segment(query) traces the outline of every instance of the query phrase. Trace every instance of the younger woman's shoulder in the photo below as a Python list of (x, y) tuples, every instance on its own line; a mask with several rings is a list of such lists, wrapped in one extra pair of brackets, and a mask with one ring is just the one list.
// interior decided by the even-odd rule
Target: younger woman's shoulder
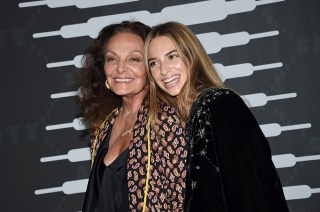
[(225, 117), (226, 115), (237, 114), (237, 115), (247, 113), (249, 110), (248, 106), (240, 96), (235, 92), (229, 89), (225, 88), (209, 88), (202, 92), (199, 96), (194, 103), (192, 107), (192, 115), (200, 116), (197, 114), (203, 114), (205, 115), (214, 113), (216, 117), (221, 116)]
[(241, 109), (247, 108), (248, 104), (235, 92), (227, 88), (208, 88), (200, 94), (193, 104), (192, 109), (192, 111), (202, 108), (203, 110), (206, 108), (211, 108), (212, 110), (214, 107), (216, 112), (218, 108), (219, 109), (223, 111), (231, 109), (231, 110), (235, 110), (235, 108)]
[(196, 101), (196, 103), (213, 103), (217, 101), (218, 101), (237, 99), (241, 97), (233, 91), (227, 88), (209, 88), (205, 90), (199, 95), (199, 96)]

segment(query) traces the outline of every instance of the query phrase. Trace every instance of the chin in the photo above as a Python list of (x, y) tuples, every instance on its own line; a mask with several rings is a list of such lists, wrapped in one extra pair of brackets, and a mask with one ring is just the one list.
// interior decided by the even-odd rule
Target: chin
[(178, 95), (180, 91), (181, 90), (177, 91), (177, 89), (169, 89), (164, 87), (166, 86), (160, 87), (162, 86), (159, 86), (161, 89), (163, 91), (167, 94), (173, 97), (179, 96)]
[(175, 91), (170, 91), (172, 92), (167, 92), (170, 96), (175, 97), (179, 95), (179, 92)]
[(119, 96), (125, 96), (129, 94), (129, 93), (127, 90), (126, 92), (120, 91), (114, 91), (115, 94)]

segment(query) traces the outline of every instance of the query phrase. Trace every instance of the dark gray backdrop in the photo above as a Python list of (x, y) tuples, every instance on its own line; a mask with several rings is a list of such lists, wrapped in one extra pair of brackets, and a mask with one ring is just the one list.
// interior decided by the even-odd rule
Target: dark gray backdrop
[[(76, 130), (72, 127), (56, 130), (46, 130), (46, 126), (71, 122), (81, 115), (76, 103), (78, 97), (51, 98), (52, 94), (64, 93), (78, 90), (74, 78), (78, 68), (72, 65), (50, 68), (45, 67), (48, 63), (71, 60), (76, 56), (81, 54), (92, 39), (88, 36), (68, 38), (56, 36), (33, 38), (33, 33), (58, 31), (62, 26), (87, 22), (90, 18), (117, 14), (130, 13), (145, 10), (153, 14), (171, 6), (202, 2), (190, 0), (144, 0), (80, 9), (74, 6), (51, 8), (46, 5), (27, 7), (19, 7), (19, 0), (1, 2), (0, 17), (1, 90), (0, 144), (1, 182), (0, 211), (80, 211), (84, 195), (83, 191), (77, 192), (75, 187), (70, 188), (72, 195), (61, 191), (36, 195), (35, 191), (48, 188), (61, 187), (64, 183), (88, 178), (89, 170), (89, 161), (72, 162), (68, 160), (61, 160), (44, 163), (40, 162), (40, 158), (66, 154), (71, 150), (87, 147), (89, 142), (84, 130)], [(188, 25), (196, 34), (216, 32), (222, 35), (240, 32), (252, 34), (278, 31), (277, 35), (249, 40), (247, 44), (230, 46), (210, 55), (214, 62), (228, 66), (249, 63), (255, 66), (278, 63), (282, 65), (275, 68), (254, 71), (251, 75), (226, 80), (226, 85), (243, 95), (262, 93), (268, 96), (283, 94), (295, 94), (295, 97), (269, 101), (263, 106), (251, 107), (260, 125), (276, 123), (280, 126), (302, 126), (302, 129), (283, 131), (277, 136), (268, 137), (273, 155), (278, 156), (278, 169), (286, 194), (291, 212), (316, 212), (320, 210), (320, 188), (319, 173), (320, 163), (319, 112), (319, 73), (320, 31), (319, 27), (320, 13), (320, 3), (316, 0), (287, 0), (269, 4), (265, 1), (255, 1), (261, 4), (248, 11), (229, 15), (225, 18)], [(188, 15), (196, 20), (203, 16), (205, 8), (188, 11)], [(251, 5), (255, 0), (237, 0)], [(212, 7), (212, 17), (215, 17), (216, 8)], [(237, 43), (242, 36), (238, 35), (234, 37)], [(52, 4), (53, 0), (41, 2)], [(226, 3), (222, 0), (211, 0), (217, 2)], [(225, 42), (222, 38), (217, 44)]]

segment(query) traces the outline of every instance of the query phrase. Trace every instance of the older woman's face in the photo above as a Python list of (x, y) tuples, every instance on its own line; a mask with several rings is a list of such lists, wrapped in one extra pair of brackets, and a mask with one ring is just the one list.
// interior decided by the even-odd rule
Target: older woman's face
[(105, 62), (104, 69), (107, 81), (111, 90), (116, 94), (120, 96), (125, 97), (133, 96), (139, 94), (146, 89), (146, 83), (147, 81), (146, 72), (143, 60), (143, 55), (144, 43), (142, 39), (138, 36), (134, 34), (130, 33), (119, 33), (112, 37), (109, 41), (106, 46), (105, 58)]
[(177, 51), (177, 49), (172, 41), (169, 37), (164, 36), (160, 36), (151, 40), (148, 47), (148, 51), (147, 55), (148, 59), (148, 65), (152, 76), (157, 85), (165, 92), (172, 96), (177, 96), (180, 92), (187, 80), (187, 68)]

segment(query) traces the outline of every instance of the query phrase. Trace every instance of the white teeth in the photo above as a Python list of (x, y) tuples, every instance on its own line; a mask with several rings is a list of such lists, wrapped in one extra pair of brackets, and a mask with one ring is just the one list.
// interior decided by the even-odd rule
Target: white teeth
[(120, 79), (118, 78), (114, 80), (117, 82), (128, 82), (133, 80), (131, 79)]
[(173, 76), (169, 78), (164, 80), (165, 83), (167, 84), (176, 79), (180, 77), (178, 75), (174, 75), (176, 76)]

